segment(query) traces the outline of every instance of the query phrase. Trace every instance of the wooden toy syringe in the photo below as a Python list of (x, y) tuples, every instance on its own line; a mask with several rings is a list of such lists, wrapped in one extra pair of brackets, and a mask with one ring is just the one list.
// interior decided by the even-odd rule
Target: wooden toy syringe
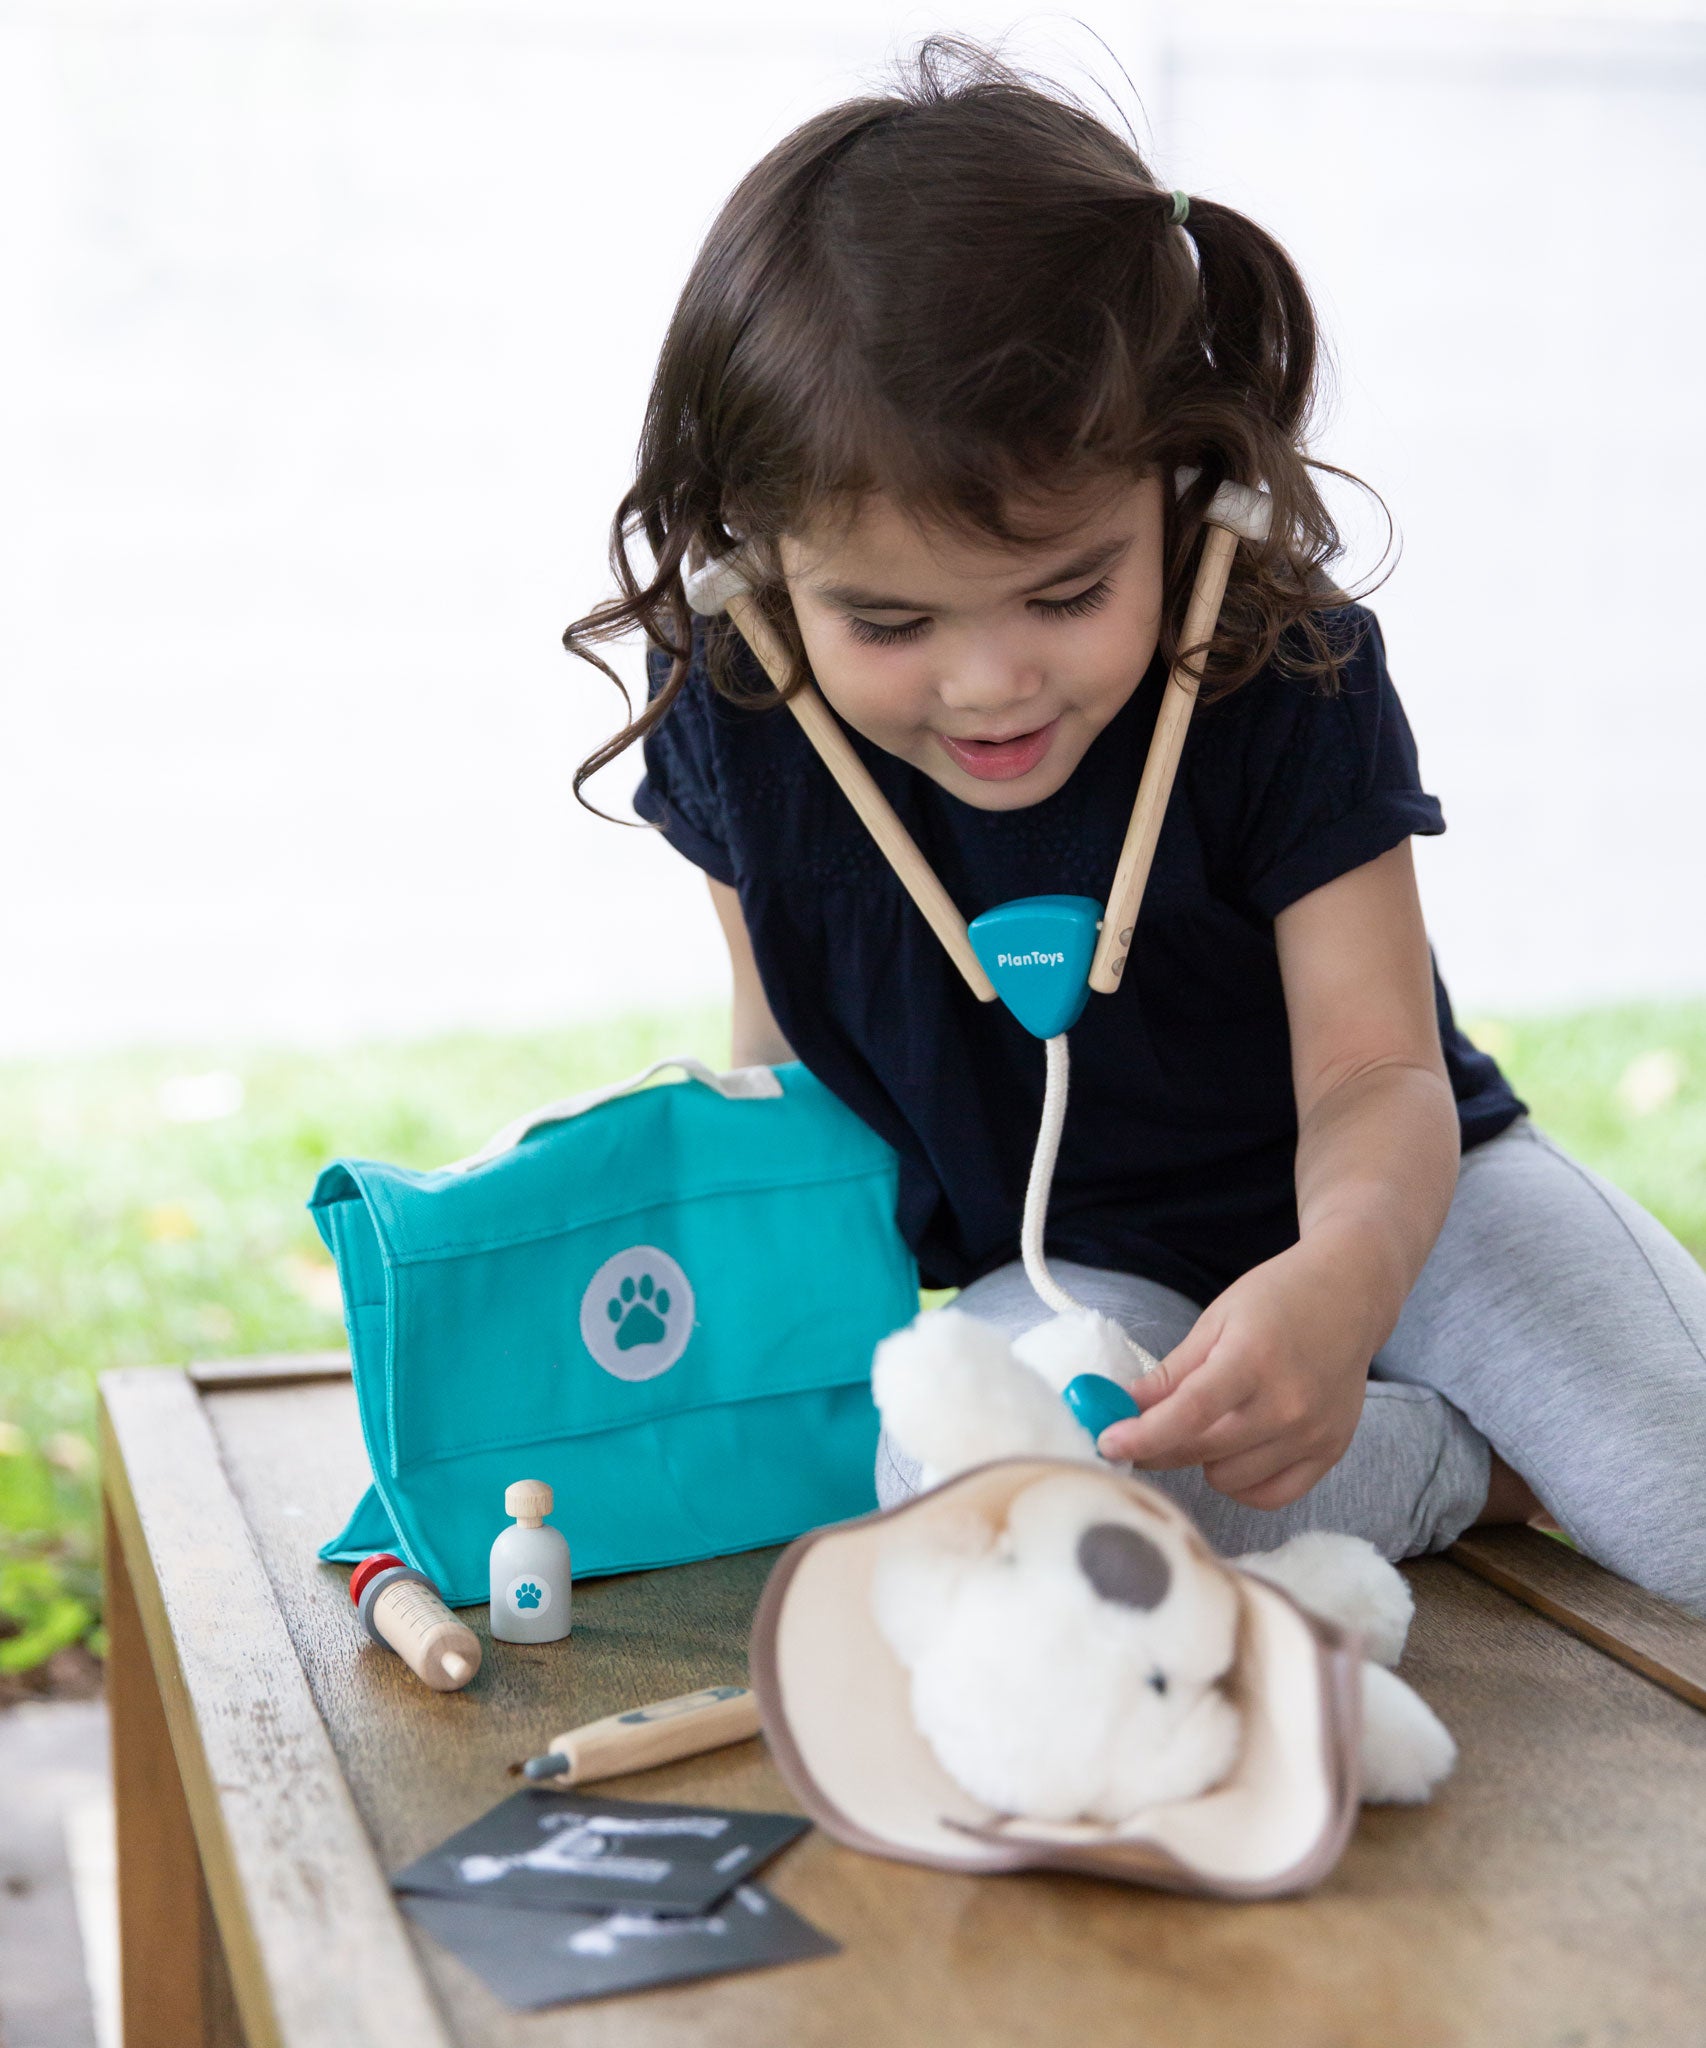
[(360, 1562), (351, 1575), (350, 1596), (370, 1637), (391, 1647), (426, 1685), (439, 1692), (459, 1690), (477, 1674), (483, 1657), (479, 1637), (448, 1610), (429, 1578), (393, 1554), (379, 1553)]

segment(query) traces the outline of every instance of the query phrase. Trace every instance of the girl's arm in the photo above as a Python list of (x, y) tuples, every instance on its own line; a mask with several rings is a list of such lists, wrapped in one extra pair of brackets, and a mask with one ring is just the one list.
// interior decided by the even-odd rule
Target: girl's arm
[(1292, 1042), (1293, 1081), (1299, 1124), (1295, 1174), (1301, 1240), (1325, 1250), (1336, 1245), (1357, 1264), (1370, 1321), (1369, 1358), (1386, 1339), (1442, 1228), (1454, 1192), (1461, 1152), (1460, 1126), (1440, 1044), (1431, 958), (1416, 887), (1410, 843), (1405, 843), (1296, 902), (1276, 919), (1276, 937)]
[(1211, 1485), (1247, 1505), (1277, 1509), (1302, 1495), (1344, 1454), (1360, 1416), (1369, 1363), (1387, 1337), (1441, 1227), (1452, 1198), (1460, 1150), (1458, 1119), (1439, 1044), (1430, 956), (1407, 842), (1299, 900), (1275, 920), (1290, 1027), (1299, 1130), (1296, 1176), (1300, 1236), (1297, 1245), (1241, 1277), (1214, 1301), (1140, 1394), (1145, 1414), (1107, 1435), (1109, 1453), (1160, 1469), (1201, 1464)]
[(707, 877), (714, 906), (729, 949), (733, 981), (731, 1064), (737, 1066), (786, 1063), (795, 1058), (771, 1012), (762, 986), (736, 889)]

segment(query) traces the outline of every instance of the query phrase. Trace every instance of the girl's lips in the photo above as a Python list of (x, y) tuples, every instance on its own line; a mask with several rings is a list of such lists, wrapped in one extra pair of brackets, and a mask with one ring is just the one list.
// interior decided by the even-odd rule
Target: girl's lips
[(1051, 743), (1058, 724), (1056, 719), (1035, 730), (998, 741), (953, 738), (939, 732), (934, 735), (957, 764), (975, 778), (996, 781), (1016, 779), (1030, 772), (1042, 761)]

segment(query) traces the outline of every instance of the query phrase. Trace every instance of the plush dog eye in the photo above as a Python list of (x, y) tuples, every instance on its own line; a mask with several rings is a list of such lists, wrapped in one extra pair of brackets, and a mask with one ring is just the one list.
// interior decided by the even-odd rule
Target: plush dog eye
[(1156, 1607), (1166, 1595), (1170, 1584), (1170, 1567), (1160, 1547), (1139, 1532), (1123, 1524), (1101, 1523), (1086, 1529), (1077, 1546), (1077, 1562), (1096, 1593), (1111, 1602), (1145, 1610)]
[(1158, 1669), (1150, 1675), (1146, 1682), (1149, 1688), (1161, 1697), (1166, 1697), (1168, 1690), (1168, 1681), (1166, 1675)]

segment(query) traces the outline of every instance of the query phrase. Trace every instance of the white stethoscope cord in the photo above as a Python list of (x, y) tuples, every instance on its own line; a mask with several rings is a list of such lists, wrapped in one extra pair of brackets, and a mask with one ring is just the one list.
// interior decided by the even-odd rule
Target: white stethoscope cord
[(1045, 1039), (1046, 1077), (1042, 1115), (1026, 1191), (1021, 1230), (1021, 1251), (1025, 1271), (1036, 1294), (1058, 1314), (1083, 1313), (1083, 1306), (1056, 1283), (1046, 1264), (1044, 1240), (1051, 1190), (1066, 1113), (1069, 1081), (1069, 1064), (1066, 1034), (1062, 1033)]
[[(1047, 1266), (1044, 1246), (1046, 1221), (1067, 1106), (1069, 1083), (1069, 1059), (1066, 1033), (1045, 1039), (1046, 1075), (1042, 1114), (1027, 1187), (1021, 1226), (1021, 1250), (1024, 1269), (1035, 1293), (1058, 1315), (1091, 1315), (1096, 1314), (1059, 1285)], [(1157, 1360), (1122, 1329), (1117, 1332), (1136, 1359), (1140, 1376), (1155, 1369)]]

